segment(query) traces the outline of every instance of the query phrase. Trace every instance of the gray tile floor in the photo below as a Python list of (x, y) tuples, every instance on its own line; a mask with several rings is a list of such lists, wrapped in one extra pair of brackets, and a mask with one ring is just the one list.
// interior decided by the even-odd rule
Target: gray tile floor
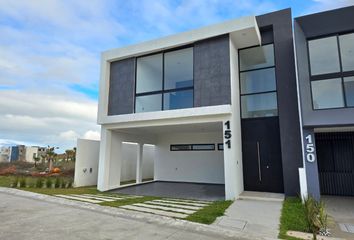
[(108, 192), (114, 193), (129, 194), (133, 195), (152, 196), (162, 197), (177, 198), (191, 199), (212, 201), (217, 200), (225, 200), (225, 195), (224, 184), (210, 184), (192, 183), (172, 182), (158, 181), (154, 182), (132, 186), (116, 189)]

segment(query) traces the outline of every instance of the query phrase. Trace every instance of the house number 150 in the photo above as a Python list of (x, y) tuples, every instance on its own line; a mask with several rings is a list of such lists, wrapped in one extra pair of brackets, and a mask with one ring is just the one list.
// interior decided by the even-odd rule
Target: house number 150
[(314, 162), (315, 160), (315, 153), (314, 155), (315, 150), (314, 145), (312, 139), (312, 134), (311, 136), (310, 134), (305, 137), (307, 141), (306, 146), (306, 160), (309, 162)]
[(224, 124), (226, 128), (224, 132), (224, 138), (226, 139), (225, 144), (226, 145), (228, 146), (226, 147), (230, 149), (231, 147), (231, 136), (230, 121), (226, 121)]

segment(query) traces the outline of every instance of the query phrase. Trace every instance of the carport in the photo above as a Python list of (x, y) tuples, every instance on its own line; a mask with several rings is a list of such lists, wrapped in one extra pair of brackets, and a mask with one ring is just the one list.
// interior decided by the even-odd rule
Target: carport
[(132, 195), (151, 196), (161, 197), (176, 198), (186, 199), (203, 200), (210, 201), (221, 200), (225, 200), (225, 188), (224, 184), (218, 184), (196, 183), (175, 182), (159, 181), (153, 181), (155, 182), (144, 183), (136, 185), (123, 187), (108, 192), (115, 193), (128, 194)]

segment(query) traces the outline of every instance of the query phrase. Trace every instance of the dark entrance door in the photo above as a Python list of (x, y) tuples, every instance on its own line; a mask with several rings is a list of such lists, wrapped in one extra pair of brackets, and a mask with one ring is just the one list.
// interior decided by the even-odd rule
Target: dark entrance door
[(244, 188), (248, 191), (284, 192), (283, 185), (283, 179), (281, 155), (280, 140), (279, 123), (277, 117), (267, 117), (269, 118), (251, 119), (246, 119), (242, 120), (242, 140), (243, 162)]
[(317, 133), (315, 134), (318, 165), (320, 185), (321, 194), (329, 195), (333, 195), (354, 196), (354, 132), (339, 132), (335, 133)]

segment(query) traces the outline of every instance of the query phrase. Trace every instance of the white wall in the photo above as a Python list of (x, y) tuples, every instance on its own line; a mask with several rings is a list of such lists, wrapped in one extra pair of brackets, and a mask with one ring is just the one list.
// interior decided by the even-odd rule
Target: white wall
[[(98, 166), (99, 152), (100, 142), (98, 141), (82, 139), (77, 139), (77, 150), (76, 155), (75, 168), (74, 183), (75, 187), (97, 185), (98, 170)], [(93, 170), (90, 173), (90, 167)]]
[(34, 162), (33, 155), (36, 154), (34, 155), (38, 156), (38, 148), (36, 147), (26, 147), (26, 157), (25, 157), (27, 162)]
[[(122, 146), (122, 160), (121, 177), (121, 181), (127, 181), (134, 180), (136, 179), (136, 175), (137, 157), (138, 145), (136, 144), (131, 144), (123, 143)], [(154, 154), (155, 149), (153, 145), (144, 145), (143, 152), (143, 170), (142, 168), (143, 175), (143, 179), (152, 178), (154, 177), (154, 158), (155, 152)]]
[(224, 183), (224, 172), (223, 151), (217, 151), (217, 144), (214, 151), (170, 151), (170, 144), (181, 144), (222, 143), (222, 132), (198, 133), (175, 133), (159, 135), (157, 145), (156, 143), (155, 174), (155, 180), (174, 181), (209, 183)]

